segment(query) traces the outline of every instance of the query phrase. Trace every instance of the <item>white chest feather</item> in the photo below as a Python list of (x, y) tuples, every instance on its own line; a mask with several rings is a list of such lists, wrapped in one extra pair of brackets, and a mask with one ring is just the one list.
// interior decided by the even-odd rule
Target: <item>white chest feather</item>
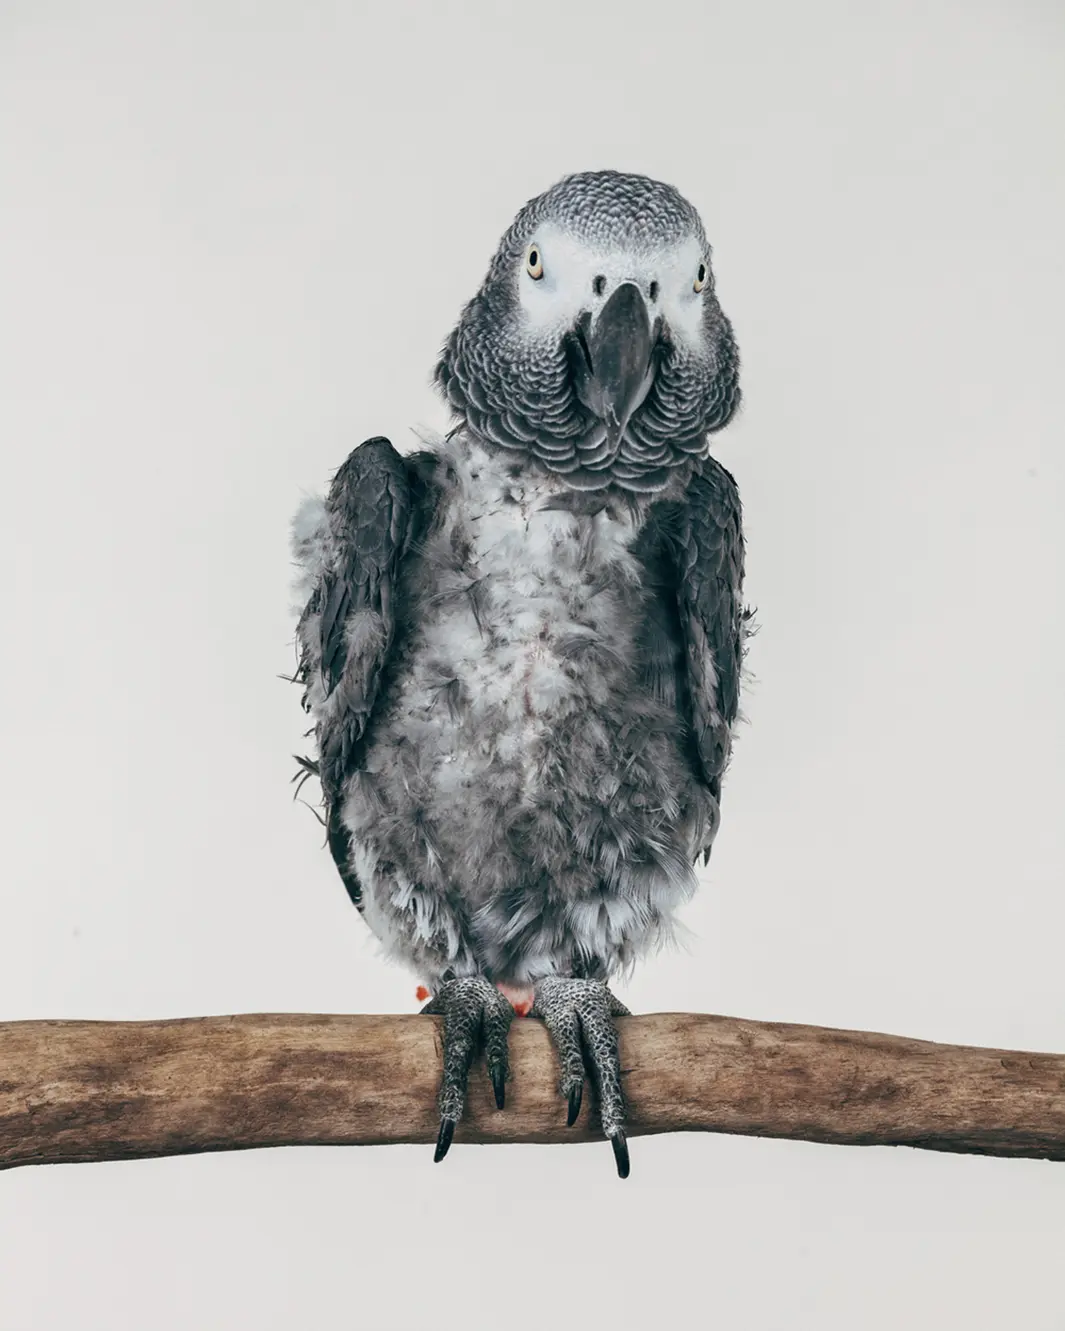
[[(532, 736), (550, 722), (561, 723), (592, 682), (573, 666), (589, 648), (605, 647), (614, 658), (631, 656), (631, 623), (618, 613), (615, 591), (638, 578), (638, 569), (628, 547), (634, 535), (631, 514), (580, 516), (549, 503), (564, 490), (557, 478), (507, 474), (506, 460), (474, 448), (457, 462), (459, 483), (431, 554), (438, 570), (426, 615), (421, 657), (431, 676), (445, 675), (463, 700), (467, 726), (441, 721), (453, 749), (481, 748), (480, 758), (512, 761), (528, 751)], [(450, 751), (444, 761), (460, 756)]]

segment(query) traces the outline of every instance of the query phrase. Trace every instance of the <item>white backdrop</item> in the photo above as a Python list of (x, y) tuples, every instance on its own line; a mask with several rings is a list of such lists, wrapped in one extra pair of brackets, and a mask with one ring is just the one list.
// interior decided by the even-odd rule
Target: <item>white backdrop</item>
[[(6, 2), (0, 10), (0, 537), (3, 574), (0, 1017), (141, 1017), (256, 1010), (413, 1011), (415, 980), (379, 961), (289, 780), (303, 720), (290, 670), (287, 521), (361, 438), (444, 421), (427, 383), (438, 347), (517, 207), (568, 170), (615, 165), (675, 182), (702, 210), (744, 357), (745, 412), (716, 446), (745, 498), (751, 597), (762, 625), (720, 836), (703, 890), (687, 912), (691, 947), (646, 965), (623, 993), (635, 1010), (697, 1009), (1065, 1053), (1062, 587), (1065, 19), (1056, 3), (629, 3), (78, 4)], [(4, 1331), (367, 1326), (709, 1325), (746, 1328), (1064, 1328), (1065, 1166), (709, 1137), (634, 1140), (632, 1179), (616, 1180), (608, 1146), (457, 1148), (435, 1169), (429, 1147), (273, 1152), (0, 1174), (0, 1326)]]

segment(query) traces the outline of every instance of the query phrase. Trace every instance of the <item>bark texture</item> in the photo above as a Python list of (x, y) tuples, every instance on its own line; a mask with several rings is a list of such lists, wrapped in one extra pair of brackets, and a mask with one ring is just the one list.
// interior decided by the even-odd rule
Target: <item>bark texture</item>
[[(95, 1161), (284, 1145), (356, 1145), (435, 1141), (439, 1124), (435, 1101), (440, 1074), (440, 1019), (422, 1016), (270, 1015), (225, 1016), (137, 1023), (50, 1021), (0, 1023), (0, 1168), (28, 1164)], [(945, 1045), (883, 1035), (692, 1014), (655, 1014), (618, 1020), (631, 1136), (674, 1131), (711, 1131), (857, 1145), (899, 1145), (995, 1155), (1065, 1159), (1065, 1056)], [(593, 1137), (594, 1095), (588, 1093), (578, 1124), (567, 1130), (554, 1052), (540, 1022), (518, 1019), (510, 1032), (512, 1070), (505, 1111), (496, 1111), (482, 1063), (473, 1067), (467, 1113), (456, 1134), (456, 1142), (574, 1142)]]

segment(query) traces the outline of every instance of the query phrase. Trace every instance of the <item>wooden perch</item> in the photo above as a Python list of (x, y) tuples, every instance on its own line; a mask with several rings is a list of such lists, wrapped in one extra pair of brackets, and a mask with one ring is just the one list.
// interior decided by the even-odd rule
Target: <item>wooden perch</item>
[[(432, 1142), (438, 1130), (435, 1102), (440, 1066), (439, 1019), (419, 1016), (240, 1015), (139, 1023), (44, 1021), (0, 1023), (0, 1166), (106, 1160), (283, 1145)], [(983, 1154), (1065, 1159), (1065, 1057), (936, 1044), (891, 1036), (691, 1014), (657, 1014), (621, 1019), (619, 1026), (631, 1135), (677, 1131), (712, 1131), (858, 1145), (893, 1144)], [(565, 1105), (556, 1092), (557, 1067), (546, 1031), (537, 1020), (517, 1020), (511, 1030), (512, 1079), (503, 1113), (495, 1110), (482, 1063), (472, 1069), (468, 1112), (456, 1135), (456, 1142), (573, 1142), (596, 1136), (589, 1122), (589, 1100), (572, 1130), (565, 1127)]]

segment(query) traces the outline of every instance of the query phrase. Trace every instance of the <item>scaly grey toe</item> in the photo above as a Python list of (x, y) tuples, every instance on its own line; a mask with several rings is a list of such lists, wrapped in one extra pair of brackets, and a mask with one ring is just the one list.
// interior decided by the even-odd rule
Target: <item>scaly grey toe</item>
[(439, 1098), (441, 1125), (434, 1155), (434, 1162), (440, 1162), (447, 1153), (464, 1108), (470, 1067), (479, 1050), (483, 1047), (497, 1107), (504, 1108), (506, 1082), (509, 1077), (507, 1036), (514, 1013), (511, 1005), (495, 986), (482, 976), (445, 980), (422, 1010), (423, 1014), (443, 1015), (443, 1074)]
[(629, 1012), (601, 981), (558, 977), (548, 977), (536, 984), (534, 1004), (530, 1015), (543, 1019), (554, 1042), (561, 1064), (560, 1092), (568, 1103), (567, 1123), (572, 1126), (580, 1113), (586, 1062), (597, 1088), (602, 1130), (612, 1144), (619, 1177), (626, 1178), (629, 1172), (628, 1148), (623, 1128), (625, 1115), (617, 1034), (613, 1018)]

